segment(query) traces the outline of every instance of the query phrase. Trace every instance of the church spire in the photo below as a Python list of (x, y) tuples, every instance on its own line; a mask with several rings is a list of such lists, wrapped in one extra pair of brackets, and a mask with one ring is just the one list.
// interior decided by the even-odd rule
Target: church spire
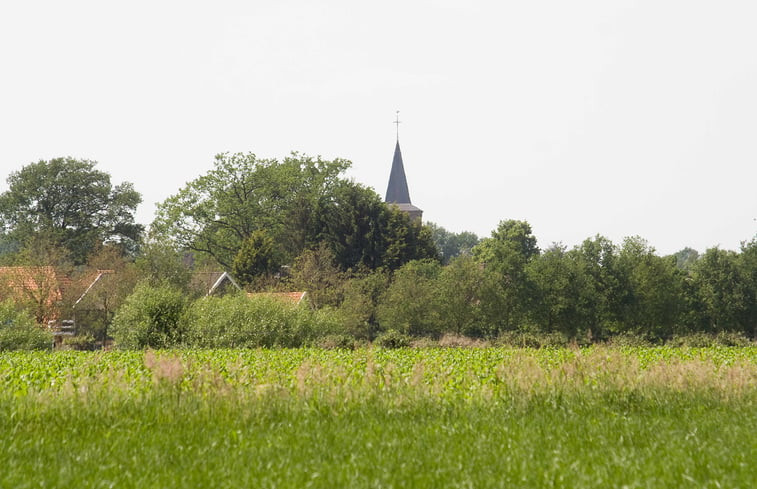
[(400, 147), (399, 142), (397, 140), (395, 148), (387, 191), (386, 193), (385, 202), (390, 203), (405, 203), (409, 204), (411, 203)]
[(398, 111), (394, 122), (397, 126), (397, 139), (392, 164), (389, 181), (385, 198), (385, 202), (394, 205), (402, 211), (406, 213), (414, 220), (420, 221), (422, 217), (422, 210), (412, 205), (409, 193), (399, 141), (398, 134), (399, 120)]

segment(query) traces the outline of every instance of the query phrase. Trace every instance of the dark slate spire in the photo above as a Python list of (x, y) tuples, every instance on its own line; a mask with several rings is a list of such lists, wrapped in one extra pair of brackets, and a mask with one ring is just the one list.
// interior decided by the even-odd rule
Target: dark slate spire
[(401, 203), (410, 204), (411, 202), (400, 148), (399, 141), (397, 141), (394, 154), (390, 176), (385, 199), (386, 203)]

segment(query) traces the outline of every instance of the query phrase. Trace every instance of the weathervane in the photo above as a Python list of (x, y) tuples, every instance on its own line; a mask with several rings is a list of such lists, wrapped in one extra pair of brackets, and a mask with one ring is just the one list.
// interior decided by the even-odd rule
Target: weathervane
[(395, 125), (396, 123), (396, 132), (397, 142), (399, 138), (398, 135), (398, 131), (399, 125), (401, 122), (399, 119), (399, 110), (397, 110), (396, 113), (396, 118), (394, 122)]

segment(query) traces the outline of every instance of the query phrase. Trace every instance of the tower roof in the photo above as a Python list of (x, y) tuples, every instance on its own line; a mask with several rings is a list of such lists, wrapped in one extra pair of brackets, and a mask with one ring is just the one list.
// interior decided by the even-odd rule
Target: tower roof
[(397, 141), (394, 154), (390, 176), (385, 199), (386, 203), (411, 204), (408, 187), (399, 142)]

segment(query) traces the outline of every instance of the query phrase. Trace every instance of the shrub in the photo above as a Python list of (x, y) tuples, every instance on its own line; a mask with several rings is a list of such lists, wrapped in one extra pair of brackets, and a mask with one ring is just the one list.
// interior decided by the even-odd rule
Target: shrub
[(164, 348), (180, 345), (184, 340), (185, 329), (182, 323), (182, 317), (188, 302), (185, 294), (179, 289), (174, 286), (166, 284), (154, 286), (146, 282), (139, 283), (133, 293), (127, 297), (124, 303), (117, 311), (112, 322), (111, 331), (117, 346), (124, 348)]
[(395, 330), (391, 329), (378, 336), (374, 341), (374, 345), (385, 348), (392, 348), (392, 349), (409, 347), (411, 343), (411, 339), (410, 337)]
[(356, 342), (355, 338), (345, 334), (331, 334), (333, 335), (328, 335), (316, 340), (315, 345), (320, 348), (327, 349), (347, 349), (351, 350), (356, 348)]
[(466, 348), (482, 348), (488, 346), (488, 343), (482, 340), (461, 335), (445, 334), (439, 341), (439, 347)]
[(562, 334), (558, 333), (539, 333), (525, 332), (505, 331), (498, 336), (495, 342), (496, 346), (520, 347), (525, 348), (552, 348), (565, 347), (569, 346), (570, 342), (568, 338)]
[(653, 343), (647, 336), (639, 334), (635, 334), (628, 332), (624, 332), (613, 336), (606, 342), (611, 346), (616, 347), (649, 347), (653, 345)]
[(31, 315), (24, 311), (18, 310), (10, 299), (0, 303), (0, 351), (5, 350), (43, 350), (52, 348), (53, 339), (52, 334), (36, 324)]
[(236, 294), (223, 297), (206, 297), (195, 302), (189, 309), (186, 316), (188, 331), (187, 341), (191, 346), (221, 348), (242, 347), (246, 348), (269, 347), (297, 347), (312, 343), (314, 339), (340, 333), (342, 328), (340, 318), (333, 310), (326, 308), (316, 311), (306, 307), (291, 304), (276, 298), (261, 296), (249, 297), (243, 294)]
[(667, 345), (678, 347), (693, 347), (700, 348), (718, 346), (748, 346), (753, 344), (748, 338), (741, 333), (737, 332), (721, 332), (714, 334), (700, 332), (690, 334), (674, 336), (666, 342)]
[(90, 334), (80, 334), (75, 336), (67, 337), (63, 340), (63, 344), (65, 348), (73, 350), (84, 351), (91, 351), (96, 349), (97, 345), (96, 339)]
[(391, 284), (383, 296), (377, 310), (377, 317), (382, 328), (386, 330), (394, 329), (413, 336), (432, 336), (438, 338), (441, 332), (440, 327), (439, 311), (436, 302), (437, 280), (441, 270), (439, 263), (431, 260), (420, 260), (409, 262), (396, 271)]

